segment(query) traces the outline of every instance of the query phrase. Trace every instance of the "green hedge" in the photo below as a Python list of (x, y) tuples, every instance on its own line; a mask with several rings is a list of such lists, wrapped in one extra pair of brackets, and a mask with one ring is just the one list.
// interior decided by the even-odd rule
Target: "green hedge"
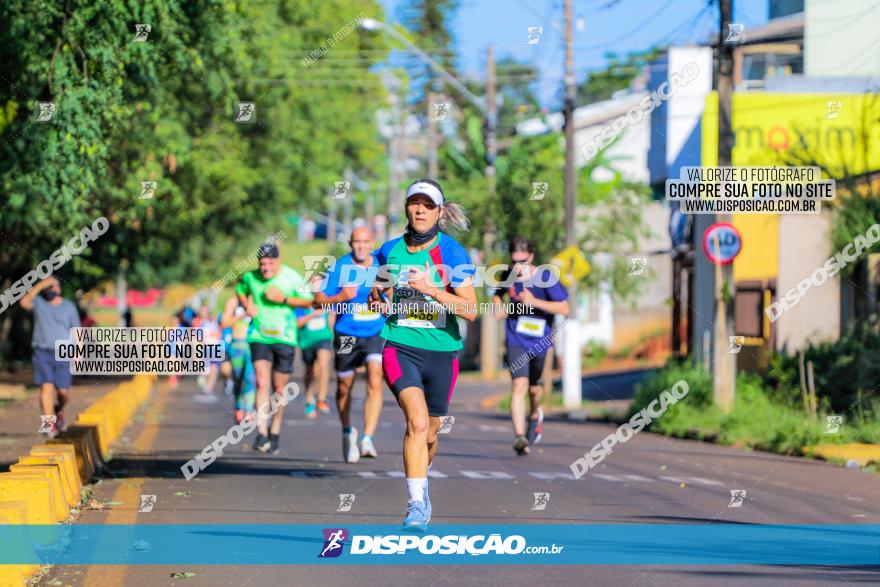
[(630, 411), (630, 415), (645, 407), (678, 380), (684, 379), (689, 385), (688, 395), (669, 407), (665, 413), (650, 425), (651, 431), (671, 436), (706, 440), (787, 454), (800, 454), (804, 446), (819, 443), (880, 442), (880, 410), (852, 410), (844, 413), (845, 421), (838, 434), (824, 434), (825, 422), (824, 414), (820, 414), (818, 421), (812, 421), (803, 410), (792, 405), (788, 398), (794, 393), (790, 389), (784, 399), (780, 399), (778, 393), (766, 386), (762, 379), (752, 374), (741, 373), (737, 376), (735, 403), (731, 413), (725, 414), (712, 404), (712, 381), (709, 375), (691, 363), (668, 365), (654, 376), (639, 384)]

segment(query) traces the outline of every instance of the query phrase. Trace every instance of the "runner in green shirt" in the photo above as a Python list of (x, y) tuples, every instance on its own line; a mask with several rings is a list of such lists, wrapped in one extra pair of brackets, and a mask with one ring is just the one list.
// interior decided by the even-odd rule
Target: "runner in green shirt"
[[(326, 414), (330, 413), (329, 405), (326, 400), (329, 384), (330, 362), (333, 352), (333, 331), (331, 322), (332, 318), (331, 314), (320, 309), (310, 310), (297, 307), (295, 311), (298, 320), (299, 334), (299, 343), (302, 359), (306, 367), (304, 379), (305, 389), (305, 405), (304, 412), (307, 419), (316, 419), (318, 412)], [(321, 276), (316, 274), (311, 281), (316, 284), (321, 280)], [(317, 386), (317, 404), (315, 400)]]
[[(269, 403), (271, 387), (283, 397), (282, 390), (289, 381), (293, 366), (293, 359), (298, 338), (297, 321), (293, 308), (311, 308), (313, 295), (303, 285), (303, 278), (299, 273), (281, 263), (279, 248), (275, 242), (266, 242), (258, 251), (259, 269), (244, 274), (236, 288), (236, 294), (252, 320), (248, 334), (257, 382), (256, 407)], [(279, 438), (284, 412), (283, 405), (278, 405), (273, 417), (270, 430), (262, 416), (258, 420), (258, 433), (254, 446), (257, 451), (275, 454), (279, 452)]]

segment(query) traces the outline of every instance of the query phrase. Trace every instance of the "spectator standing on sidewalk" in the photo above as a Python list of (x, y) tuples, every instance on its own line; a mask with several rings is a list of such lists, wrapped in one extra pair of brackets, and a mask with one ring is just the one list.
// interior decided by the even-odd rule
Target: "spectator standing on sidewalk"
[(63, 432), (66, 428), (63, 409), (69, 398), (69, 392), (72, 382), (69, 362), (55, 360), (55, 344), (57, 340), (70, 340), (70, 329), (81, 326), (77, 307), (73, 302), (62, 297), (60, 284), (56, 278), (51, 276), (37, 283), (21, 300), (21, 307), (34, 313), (34, 321), (32, 341), (35, 384), (40, 386), (40, 405), (44, 422), (41, 431), (50, 438), (54, 438), (58, 432)]

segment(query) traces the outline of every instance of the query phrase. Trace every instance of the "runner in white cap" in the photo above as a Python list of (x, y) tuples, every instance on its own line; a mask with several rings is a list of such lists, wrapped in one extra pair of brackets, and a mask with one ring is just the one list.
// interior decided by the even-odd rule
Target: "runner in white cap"
[(464, 247), (446, 233), (449, 228), (466, 230), (468, 223), (462, 207), (446, 202), (439, 184), (429, 179), (415, 181), (407, 190), (406, 209), (408, 224), (405, 235), (386, 242), (378, 251), (377, 259), (394, 279), (383, 282), (381, 275), (371, 295), (373, 301), (388, 310), (384, 303), (387, 290), (392, 288), (395, 313), (389, 315), (380, 335), (387, 341), (383, 351), (383, 371), (386, 382), (403, 410), (407, 426), (404, 440), (403, 457), (409, 498), (404, 526), (424, 530), (431, 517), (427, 473), (436, 454), (441, 417), (446, 416), (458, 373), (458, 351), (462, 346), (457, 316), (473, 321), (477, 318), (476, 294), (472, 284), (473, 266)]

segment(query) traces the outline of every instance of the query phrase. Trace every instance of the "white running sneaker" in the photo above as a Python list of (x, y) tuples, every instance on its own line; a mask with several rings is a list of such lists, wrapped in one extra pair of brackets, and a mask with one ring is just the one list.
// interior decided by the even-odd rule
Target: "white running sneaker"
[(378, 455), (371, 437), (369, 436), (364, 436), (361, 441), (360, 448), (360, 456), (366, 458), (377, 458)]
[(348, 463), (355, 463), (359, 461), (360, 457), (360, 453), (357, 446), (358, 433), (356, 428), (352, 427), (351, 432), (347, 434), (343, 431), (343, 454), (344, 460)]

